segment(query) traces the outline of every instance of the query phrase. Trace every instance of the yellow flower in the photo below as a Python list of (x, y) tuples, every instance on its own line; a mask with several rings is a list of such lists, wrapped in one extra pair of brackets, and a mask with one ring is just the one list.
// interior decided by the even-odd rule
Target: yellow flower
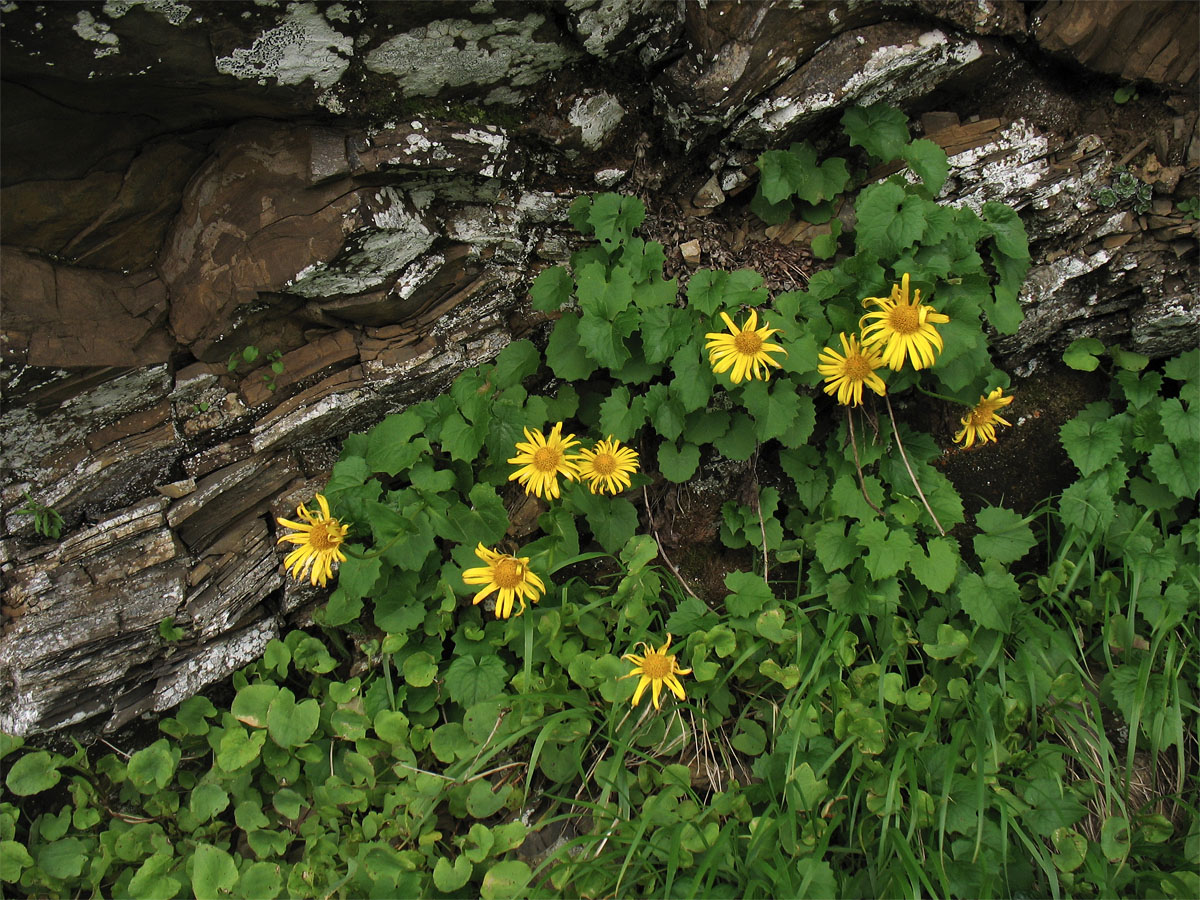
[(857, 406), (861, 404), (864, 384), (881, 396), (886, 395), (886, 385), (875, 370), (884, 364), (876, 348), (860, 347), (856, 336), (841, 332), (840, 339), (844, 356), (829, 347), (824, 348), (819, 355), (818, 371), (828, 383), (822, 389), (829, 395), (836, 393), (838, 403), (848, 406)]
[(764, 321), (764, 328), (757, 329), (757, 311), (752, 309), (745, 325), (739, 328), (724, 311), (720, 313), (730, 332), (706, 333), (708, 356), (714, 372), (721, 375), (732, 367), (731, 380), (736, 385), (743, 380), (756, 378), (767, 380), (770, 374), (769, 366), (781, 367), (781, 363), (777, 362), (770, 354), (776, 352), (787, 354), (783, 347), (768, 342), (769, 337), (780, 330), (770, 328), (768, 323)]
[[(948, 323), (949, 317), (921, 304), (920, 289), (916, 290), (911, 303), (909, 299), (909, 273), (904, 273), (901, 285), (893, 285), (890, 298), (864, 298), (863, 306), (879, 305), (880, 309), (863, 315), (859, 324), (864, 345), (876, 346), (881, 345), (883, 362), (896, 372), (903, 367), (906, 358), (911, 358), (913, 367), (918, 370), (933, 365), (937, 353), (943, 349), (943, 340), (934, 325)], [(868, 320), (876, 320), (867, 326)]]
[(981, 445), (989, 442), (996, 442), (996, 424), (1008, 426), (1012, 424), (995, 413), (997, 410), (1013, 402), (1013, 396), (1003, 396), (1002, 388), (996, 388), (986, 396), (981, 396), (979, 403), (961, 421), (963, 428), (955, 435), (954, 442), (962, 442), (965, 449), (969, 448), (978, 440)]
[(527, 598), (535, 604), (545, 589), (543, 581), (528, 569), (529, 558), (520, 558), (485, 548), (480, 542), (474, 553), (487, 565), (465, 570), (462, 577), (466, 585), (484, 585), (473, 597), (472, 603), (477, 605), (492, 592), (499, 591), (495, 607), (496, 618), (509, 618), (512, 614), (514, 599), (521, 601), (517, 616), (525, 611)]
[(525, 427), (524, 433), (528, 442), (518, 442), (515, 446), (518, 455), (508, 460), (509, 464), (516, 464), (523, 467), (509, 476), (509, 480), (519, 480), (527, 494), (532, 493), (547, 499), (560, 497), (558, 478), (560, 474), (571, 480), (576, 480), (579, 474), (575, 464), (566, 453), (579, 443), (571, 433), (562, 439), (561, 434), (563, 422), (556, 423), (548, 439), (539, 431), (535, 432)]
[(660, 694), (664, 684), (681, 700), (686, 699), (684, 690), (677, 676), (690, 674), (692, 670), (678, 667), (675, 656), (666, 653), (671, 643), (671, 635), (668, 633), (666, 643), (657, 650), (643, 642), (636, 645), (643, 648), (644, 654), (640, 656), (633, 653), (624, 654), (622, 658), (629, 660), (635, 664), (635, 668), (622, 678), (641, 676), (632, 699), (632, 705), (636, 707), (647, 686), (652, 686), (652, 700), (656, 709), (660, 709)]
[(620, 442), (610, 435), (608, 439), (599, 441), (593, 450), (582, 449), (572, 459), (578, 469), (580, 478), (588, 483), (589, 489), (593, 494), (604, 493), (605, 489), (614, 495), (622, 490), (631, 486), (630, 475), (637, 471), (639, 461), (637, 452), (628, 447), (621, 447)]
[(297, 580), (302, 579), (311, 565), (311, 584), (324, 587), (331, 576), (333, 561), (345, 561), (346, 557), (340, 549), (349, 528), (330, 515), (330, 507), (325, 497), (318, 493), (315, 497), (321, 512), (313, 513), (302, 504), (297, 507), (297, 515), (305, 522), (297, 522), (277, 517), (277, 522), (280, 526), (295, 529), (297, 533), (287, 534), (278, 539), (277, 545), (286, 542), (297, 544), (285, 558), (284, 565)]

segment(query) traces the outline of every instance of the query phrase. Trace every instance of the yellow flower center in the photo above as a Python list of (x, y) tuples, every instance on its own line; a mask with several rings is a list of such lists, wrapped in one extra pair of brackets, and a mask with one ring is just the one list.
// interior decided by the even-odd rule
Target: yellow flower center
[(512, 589), (520, 585), (524, 579), (523, 567), (515, 557), (505, 557), (494, 564), (492, 571), (492, 580), (500, 589)]
[(603, 477), (607, 477), (612, 475), (617, 472), (619, 467), (618, 462), (613, 454), (609, 453), (597, 453), (591, 462), (592, 470), (597, 474)]
[(756, 356), (761, 351), (764, 341), (755, 331), (741, 331), (733, 337), (733, 346), (738, 353), (745, 356)]
[(893, 331), (903, 335), (913, 334), (920, 329), (920, 319), (919, 308), (914, 305), (895, 305), (889, 312), (888, 323)]
[(645, 656), (641, 666), (643, 674), (652, 679), (663, 679), (672, 673), (674, 661), (672, 657), (651, 650)]
[(338, 521), (334, 518), (314, 525), (309, 534), (309, 544), (315, 551), (330, 551), (335, 549), (344, 541)]
[(987, 424), (991, 421), (992, 414), (990, 409), (986, 409), (981, 407), (974, 408), (969, 416), (971, 425), (975, 427)]
[(843, 375), (853, 381), (863, 381), (871, 375), (873, 370), (866, 358), (862, 354), (856, 353), (851, 353), (846, 357), (843, 367)]
[(549, 473), (557, 471), (563, 459), (563, 455), (561, 451), (550, 446), (542, 446), (533, 453), (532, 465), (539, 471)]

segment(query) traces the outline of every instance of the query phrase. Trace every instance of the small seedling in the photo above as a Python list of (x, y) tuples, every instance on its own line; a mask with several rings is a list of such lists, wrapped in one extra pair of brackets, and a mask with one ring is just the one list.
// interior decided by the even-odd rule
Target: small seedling
[(27, 490), (24, 494), (26, 505), (20, 509), (16, 510), (16, 514), (25, 514), (34, 516), (34, 529), (40, 536), (57, 539), (61, 536), (63, 525), (63, 520), (60, 514), (52, 508), (44, 505), (32, 499)]
[(285, 369), (281, 351), (276, 350), (267, 356), (270, 366), (271, 374), (264, 373), (262, 377), (269, 391), (275, 391), (277, 386), (275, 382), (275, 377), (283, 373)]
[(249, 364), (254, 362), (260, 354), (259, 349), (253, 345), (248, 345), (239, 352), (235, 351), (231, 354), (227, 363), (227, 368), (229, 372), (235, 372), (242, 362)]
[(175, 643), (183, 639), (185, 633), (183, 629), (175, 625), (173, 617), (168, 617), (159, 622), (158, 629), (161, 638), (168, 643)]
[(1138, 99), (1138, 94), (1136, 86), (1132, 84), (1126, 84), (1116, 89), (1113, 96), (1114, 102), (1118, 104), (1122, 105), (1132, 100)]

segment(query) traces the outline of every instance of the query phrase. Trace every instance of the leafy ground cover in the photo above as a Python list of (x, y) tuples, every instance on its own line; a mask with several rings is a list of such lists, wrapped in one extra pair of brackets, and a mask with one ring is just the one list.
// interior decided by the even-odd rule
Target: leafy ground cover
[[(910, 140), (902, 114), (877, 106), (848, 112), (843, 127), (863, 158), (820, 160), (807, 144), (763, 154), (757, 213), (830, 220), (835, 201), (854, 203), (854, 231), (831, 230), (826, 251), (841, 258), (801, 291), (770, 297), (756, 272), (697, 271), (681, 293), (663, 274), (663, 247), (635, 236), (645, 210), (634, 197), (580, 198), (570, 218), (589, 244), (532, 283), (533, 307), (557, 318), (543, 345), (517, 340), (490, 363), (463, 372), (443, 396), (400, 412), (347, 441), (320, 501), (290, 522), (293, 571), (335, 586), (312, 632), (293, 631), (234, 677), (228, 705), (195, 696), (158, 724), (163, 737), (127, 756), (81, 748), (64, 754), (0, 737), (5, 773), (0, 810), (0, 876), (7, 893), (135, 896), (705, 896), (1194, 896), (1200, 894), (1196, 738), (1200, 350), (1151, 368), (1144, 358), (1084, 343), (1070, 349), (1068, 364), (1108, 368), (1112, 391), (1063, 426), (1059, 438), (1079, 477), (1028, 515), (990, 505), (969, 516), (957, 488), (933, 464), (954, 435), (921, 433), (894, 415), (890, 398), (960, 406), (960, 442), (1003, 442), (1005, 374), (992, 366), (987, 335), (1015, 331), (1029, 248), (1016, 213), (995, 203), (976, 212), (935, 202), (947, 169), (936, 144)], [(655, 502), (669, 486), (728, 475), (711, 552), (731, 561), (717, 591), (697, 589), (656, 536)], [(512, 536), (510, 507), (523, 498), (539, 515), (528, 537)], [(865, 165), (899, 160), (908, 168), (884, 181), (860, 186)], [(883, 335), (863, 332), (864, 298), (875, 298)], [(884, 345), (892, 332), (910, 336), (904, 355)], [(596, 466), (604, 454), (620, 462), (617, 479)], [(934, 331), (903, 331), (910, 314)]]

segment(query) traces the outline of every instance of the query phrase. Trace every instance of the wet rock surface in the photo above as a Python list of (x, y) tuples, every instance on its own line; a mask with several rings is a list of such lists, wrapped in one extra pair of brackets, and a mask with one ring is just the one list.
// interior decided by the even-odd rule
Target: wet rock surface
[[(75, 726), (112, 730), (146, 712), (166, 709), (257, 656), (264, 644), (322, 599), (322, 592), (283, 578), (273, 522), (321, 487), (343, 436), (444, 388), (459, 370), (489, 359), (514, 337), (544, 334), (526, 296), (539, 268), (566, 259), (575, 243), (565, 213), (575, 195), (609, 189), (639, 194), (650, 209), (644, 236), (664, 242), (670, 273), (684, 280), (698, 266), (758, 269), (774, 291), (800, 288), (814, 269), (807, 222), (766, 227), (746, 210), (760, 151), (806, 138), (831, 151), (837, 118), (849, 103), (900, 104), (951, 157), (945, 202), (1005, 201), (1021, 213), (1034, 251), (1021, 331), (994, 344), (1003, 365), (1034, 377), (1074, 337), (1090, 335), (1159, 357), (1197, 343), (1197, 223), (1177, 206), (1197, 192), (1196, 7), (1190, 4), (922, 0), (916, 3), (678, 3), (659, 0), (567, 0), (561, 2), (255, 3), (109, 2), (38, 4), (16, 1), (0, 7), (3, 89), (2, 261), (3, 367), (0, 576), (4, 589), (0, 668), (0, 729), (23, 734)], [(1146, 210), (1099, 194), (1125, 167), (1154, 191)], [(26, 494), (63, 515), (62, 540), (40, 538), (22, 509)], [(1122, 106), (1112, 98), (1122, 79), (1138, 80), (1139, 97)], [(169, 617), (185, 634), (168, 644), (158, 624)]]

